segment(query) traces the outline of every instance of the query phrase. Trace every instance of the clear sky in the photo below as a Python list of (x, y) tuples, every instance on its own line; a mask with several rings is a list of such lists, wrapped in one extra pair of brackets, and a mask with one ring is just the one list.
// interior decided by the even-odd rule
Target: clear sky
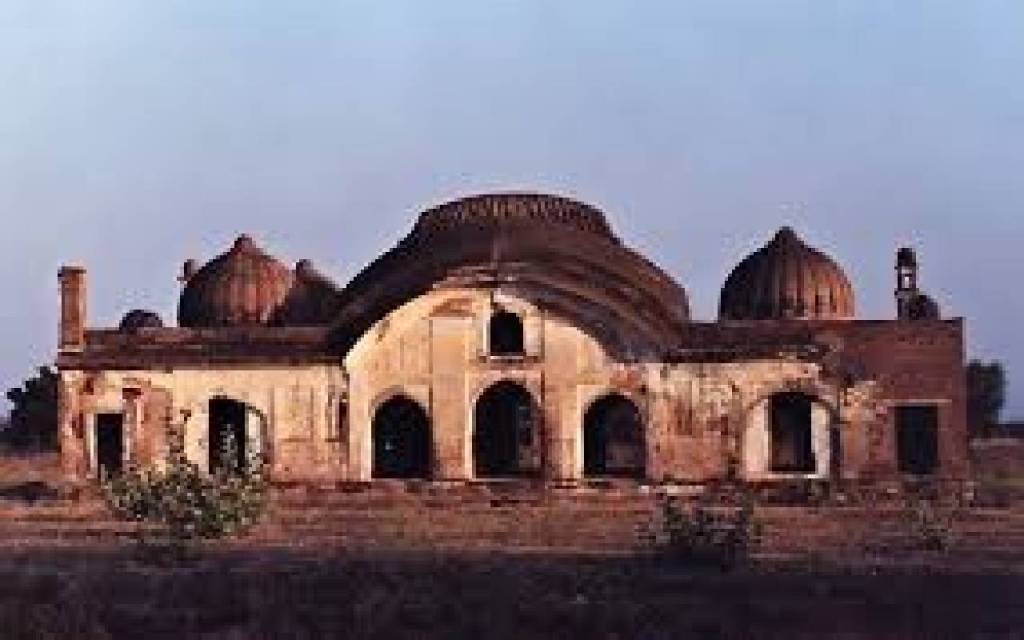
[(924, 284), (949, 314), (967, 317), (970, 355), (1005, 360), (1010, 372), (1010, 415), (1024, 416), (1024, 298), (1017, 289), (1024, 280), (1024, 2), (1017, 0), (766, 0), (566, 1), (536, 0), (196, 1), (4, 0), (0, 4), (0, 309), (0, 384), (11, 386), (55, 353), (57, 266), (75, 262), (89, 267), (91, 325), (113, 325), (129, 307), (151, 307), (173, 322), (182, 260), (210, 258), (244, 230), (288, 262), (308, 257), (341, 283), (407, 231), (419, 209), (457, 196), (494, 189), (531, 189), (572, 195), (602, 207), (623, 240), (644, 252), (687, 287), (697, 319), (714, 318), (718, 292), (731, 266), (786, 223), (836, 258), (852, 276), (862, 317), (892, 317), (893, 251), (903, 243), (919, 248)]

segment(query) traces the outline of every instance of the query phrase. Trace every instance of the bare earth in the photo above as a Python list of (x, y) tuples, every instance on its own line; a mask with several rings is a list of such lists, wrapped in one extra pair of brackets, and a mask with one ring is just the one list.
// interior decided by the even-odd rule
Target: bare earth
[[(545, 552), (479, 550), (371, 548), (328, 533), (330, 513), (357, 530), (357, 512), (369, 497), (322, 503), (322, 533), (306, 522), (292, 523), (287, 542), (264, 534), (247, 543), (206, 547), (194, 562), (180, 568), (159, 568), (140, 562), (133, 544), (92, 528), (88, 509), (77, 515), (65, 504), (59, 523), (51, 500), (33, 503), (9, 492), (12, 482), (55, 482), (52, 458), (3, 460), (0, 470), (0, 586), (0, 637), (4, 640), (351, 638), (808, 638), (1024, 638), (1024, 551), (1012, 535), (1001, 545), (971, 547), (971, 554), (868, 554), (833, 562), (816, 553), (761, 554), (752, 564), (732, 573), (694, 569), (649, 553)], [(417, 502), (391, 507), (408, 520), (414, 512), (433, 522), (405, 530), (416, 536), (452, 526)], [(1001, 509), (990, 526), (973, 518), (969, 525), (983, 527), (1023, 522), (1017, 509)], [(540, 505), (518, 510), (540, 520), (552, 516)], [(69, 538), (45, 531), (64, 526)], [(587, 511), (572, 514), (586, 528)], [(540, 533), (559, 539), (551, 524)], [(307, 540), (296, 539), (305, 527), (311, 532)], [(384, 520), (359, 526), (391, 526)]]

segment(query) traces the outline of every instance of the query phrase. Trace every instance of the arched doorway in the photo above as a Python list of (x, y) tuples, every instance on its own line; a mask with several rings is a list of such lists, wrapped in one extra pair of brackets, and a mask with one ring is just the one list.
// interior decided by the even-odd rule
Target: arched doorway
[(377, 410), (372, 423), (373, 457), (372, 474), (374, 478), (428, 478), (430, 473), (431, 453), (430, 423), (426, 414), (419, 404), (404, 396), (396, 396), (383, 403)]
[(219, 470), (240, 471), (246, 467), (250, 453), (247, 429), (247, 411), (244, 403), (228, 398), (214, 398), (209, 401), (209, 429), (208, 438), (209, 472), (213, 473)]
[(535, 474), (540, 468), (538, 440), (535, 423), (536, 414), (532, 397), (522, 385), (504, 380), (492, 386), (479, 397), (475, 409), (473, 444), (475, 475), (479, 477), (511, 477)]
[(611, 394), (602, 397), (591, 404), (585, 415), (583, 425), (584, 459), (584, 475), (641, 478), (645, 473), (645, 458), (644, 425), (639, 410), (632, 401), (619, 394)]

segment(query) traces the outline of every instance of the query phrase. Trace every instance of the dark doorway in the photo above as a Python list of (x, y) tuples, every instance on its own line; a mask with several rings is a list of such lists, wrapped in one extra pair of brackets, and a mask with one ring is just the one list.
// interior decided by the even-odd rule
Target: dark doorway
[(898, 468), (901, 473), (920, 475), (932, 474), (938, 468), (938, 410), (937, 406), (921, 405), (896, 407), (897, 454)]
[(803, 393), (780, 393), (772, 397), (770, 403), (771, 435), (771, 471), (787, 473), (811, 473), (815, 471), (815, 461), (812, 446), (812, 399)]
[(643, 477), (645, 469), (645, 448), (641, 415), (635, 404), (621, 395), (613, 394), (601, 398), (592, 404), (586, 412), (583, 425), (584, 455), (584, 475), (591, 476)]
[(124, 415), (120, 413), (108, 413), (96, 415), (96, 438), (97, 466), (101, 478), (110, 478), (120, 475), (123, 469), (124, 459)]
[(403, 396), (399, 396), (386, 401), (376, 412), (372, 426), (373, 452), (373, 466), (372, 473), (374, 478), (429, 478), (431, 455), (431, 444), (429, 419), (423, 409), (415, 402)]
[(490, 355), (522, 355), (524, 351), (524, 333), (522, 321), (517, 314), (506, 311), (500, 311), (492, 314), (489, 327), (490, 349)]
[(215, 398), (209, 402), (209, 467), (211, 474), (221, 469), (237, 472), (243, 470), (247, 465), (249, 445), (246, 426), (247, 413), (245, 404), (231, 399), (223, 398)]
[(512, 382), (499, 382), (487, 390), (478, 400), (475, 410), (473, 445), (476, 477), (511, 477), (531, 474), (538, 469), (535, 444), (533, 400), (528, 391), (520, 385)]

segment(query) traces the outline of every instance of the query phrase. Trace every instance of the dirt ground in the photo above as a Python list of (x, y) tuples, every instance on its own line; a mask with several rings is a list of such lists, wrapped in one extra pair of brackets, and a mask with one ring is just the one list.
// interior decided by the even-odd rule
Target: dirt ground
[(208, 552), (190, 567), (161, 570), (132, 561), (131, 552), (11, 552), (0, 561), (0, 632), (5, 640), (121, 639), (504, 638), (621, 638), (890, 638), (1024, 638), (1024, 576), (1007, 573), (934, 572), (920, 568), (857, 570), (762, 565), (731, 573), (700, 571), (650, 559), (431, 555), (356, 556), (311, 550), (305, 553), (265, 550)]
[[(814, 561), (758, 561), (731, 573), (695, 569), (655, 556), (619, 557), (449, 553), (360, 553), (320, 547), (220, 546), (203, 550), (195, 561), (179, 568), (159, 568), (139, 560), (136, 547), (125, 541), (119, 545), (60, 547), (6, 545), (0, 552), (0, 640), (253, 640), (405, 638), (478, 639), (645, 639), (678, 638), (725, 639), (997, 639), (1024, 638), (1024, 574), (1019, 563), (965, 562), (860, 564), (846, 568)], [(19, 494), (0, 498), (33, 509), (21, 494), (25, 483), (53, 484), (57, 475), (54, 457), (0, 458), (0, 483)]]

